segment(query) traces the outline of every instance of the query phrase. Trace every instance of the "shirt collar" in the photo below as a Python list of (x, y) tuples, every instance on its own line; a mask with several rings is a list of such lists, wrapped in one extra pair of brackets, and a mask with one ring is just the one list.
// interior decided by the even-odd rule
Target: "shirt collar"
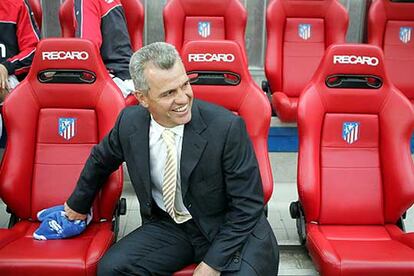
[(157, 139), (161, 136), (162, 132), (166, 129), (168, 129), (175, 133), (175, 135), (180, 136), (178, 137), (183, 137), (184, 127), (184, 125), (179, 125), (172, 128), (168, 128), (164, 127), (157, 122), (156, 122), (151, 113), (150, 117), (151, 116), (150, 126), (153, 131), (153, 134), (156, 135)]

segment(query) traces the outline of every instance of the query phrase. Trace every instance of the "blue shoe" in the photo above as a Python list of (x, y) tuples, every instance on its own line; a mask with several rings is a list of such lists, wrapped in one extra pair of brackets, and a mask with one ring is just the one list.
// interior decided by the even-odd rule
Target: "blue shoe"
[(64, 211), (64, 205), (58, 205), (56, 206), (55, 206), (45, 209), (42, 210), (37, 213), (37, 217), (39, 221), (43, 221), (46, 217), (55, 212), (60, 212)]
[(82, 220), (69, 221), (64, 212), (65, 211), (56, 210), (54, 213), (50, 213), (46, 216), (42, 216), (43, 220), (38, 229), (33, 233), (33, 237), (38, 240), (43, 240), (62, 239), (67, 238), (78, 235), (83, 232), (86, 228), (86, 221)]

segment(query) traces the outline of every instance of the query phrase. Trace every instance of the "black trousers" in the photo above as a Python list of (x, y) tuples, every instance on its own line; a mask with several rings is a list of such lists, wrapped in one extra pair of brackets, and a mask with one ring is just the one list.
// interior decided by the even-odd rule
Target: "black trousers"
[[(210, 246), (209, 241), (205, 238), (192, 220), (181, 224), (176, 224), (167, 213), (157, 209), (155, 218), (149, 222), (144, 224), (114, 244), (104, 256), (98, 264), (98, 276), (139, 275), (139, 276), (152, 275), (171, 275), (175, 272), (190, 264), (201, 262), (203, 258)], [(230, 273), (228, 272), (220, 274), (228, 276), (234, 275), (243, 276), (253, 276), (257, 274), (253, 268), (246, 262), (242, 261), (240, 271)], [(275, 261), (278, 265), (278, 255)]]

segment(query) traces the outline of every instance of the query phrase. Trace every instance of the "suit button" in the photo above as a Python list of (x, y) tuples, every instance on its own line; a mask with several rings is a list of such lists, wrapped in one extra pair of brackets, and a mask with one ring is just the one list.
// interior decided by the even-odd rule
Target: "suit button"
[(146, 202), (146, 206), (151, 207), (151, 203), (150, 202)]
[(240, 258), (236, 256), (236, 257), (233, 258), (233, 262), (235, 263), (239, 263), (240, 262)]

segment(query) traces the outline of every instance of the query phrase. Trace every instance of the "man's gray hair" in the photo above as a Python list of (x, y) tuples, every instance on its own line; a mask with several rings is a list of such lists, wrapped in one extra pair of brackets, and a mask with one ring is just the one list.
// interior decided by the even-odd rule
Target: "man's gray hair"
[(150, 88), (144, 74), (144, 70), (149, 63), (160, 69), (167, 70), (171, 69), (173, 67), (177, 60), (181, 60), (179, 53), (173, 45), (163, 42), (156, 42), (145, 46), (140, 49), (132, 55), (129, 66), (130, 73), (134, 84), (135, 89), (142, 92), (146, 94)]

